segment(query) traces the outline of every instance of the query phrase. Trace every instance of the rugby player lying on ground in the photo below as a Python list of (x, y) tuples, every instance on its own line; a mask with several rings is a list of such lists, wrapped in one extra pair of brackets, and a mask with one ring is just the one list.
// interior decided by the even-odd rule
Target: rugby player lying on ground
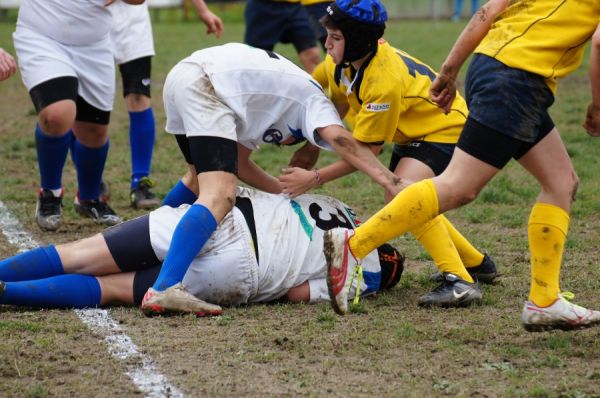
[[(221, 306), (272, 301), (286, 296), (292, 302), (317, 302), (329, 299), (325, 277), (326, 265), (322, 249), (323, 231), (336, 227), (355, 228), (354, 211), (337, 199), (319, 195), (303, 195), (291, 200), (281, 195), (274, 195), (246, 188), (238, 188), (235, 208), (228, 214), (193, 261), (177, 291), (182, 294), (169, 296), (170, 303), (152, 303), (161, 308), (168, 307), (183, 313), (194, 313), (199, 316), (221, 314)], [(86, 308), (118, 304), (139, 306), (143, 296), (156, 279), (176, 226), (190, 206), (183, 205), (178, 208), (164, 206), (144, 216), (119, 224), (91, 237), (62, 245), (41, 247), (0, 261), (0, 304), (47, 308)], [(396, 286), (402, 273), (404, 257), (387, 243), (369, 254), (363, 262), (363, 276), (359, 292), (363, 296)], [(355, 288), (349, 296), (354, 298)]]

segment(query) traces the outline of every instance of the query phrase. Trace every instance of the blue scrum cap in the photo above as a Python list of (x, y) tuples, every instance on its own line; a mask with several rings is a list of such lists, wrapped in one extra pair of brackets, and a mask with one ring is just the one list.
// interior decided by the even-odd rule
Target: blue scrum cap
[(376, 52), (378, 39), (382, 37), (385, 29), (385, 22), (387, 19), (387, 13), (383, 4), (378, 0), (337, 0), (328, 6), (325, 18), (332, 22), (344, 35), (345, 43), (343, 62), (352, 62), (361, 58), (370, 53)]
[(378, 0), (336, 0), (335, 5), (349, 17), (353, 19), (364, 23), (376, 25), (383, 25), (387, 20), (387, 13), (383, 4)]

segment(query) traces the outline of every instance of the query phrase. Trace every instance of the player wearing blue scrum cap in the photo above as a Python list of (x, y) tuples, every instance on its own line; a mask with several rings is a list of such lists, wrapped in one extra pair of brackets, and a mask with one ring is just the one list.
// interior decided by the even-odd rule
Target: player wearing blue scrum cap
[[(467, 107), (462, 97), (457, 96), (448, 115), (442, 114), (428, 98), (430, 86), (436, 75), (431, 68), (419, 60), (400, 50), (394, 48), (382, 39), (387, 19), (386, 8), (377, 0), (338, 0), (328, 7), (326, 16), (321, 20), (328, 33), (326, 44), (328, 55), (324, 62), (331, 98), (343, 117), (350, 108), (356, 113), (353, 126), (354, 139), (370, 146), (374, 153), (379, 153), (384, 143), (394, 142), (394, 149), (389, 168), (407, 184), (440, 174), (447, 166), (467, 116)], [(441, 273), (435, 276), (442, 284), (420, 299), (419, 305), (448, 307), (465, 306), (482, 298), (478, 282), (492, 282), (497, 272), (492, 260), (473, 247), (452, 225), (443, 215), (411, 230), (413, 234), (430, 254)], [(281, 177), (285, 193), (295, 196), (318, 184), (309, 172), (296, 168), (285, 170), (286, 175)], [(353, 167), (342, 160), (319, 170), (322, 182), (330, 181), (354, 171)], [(337, 308), (338, 312), (345, 312), (347, 303), (340, 303), (345, 308)], [(386, 201), (394, 196), (386, 191)]]
[[(529, 331), (541, 331), (554, 329), (575, 330), (600, 324), (600, 312), (571, 303), (572, 294), (561, 293), (559, 276), (570, 219), (569, 213), (579, 181), (571, 159), (549, 113), (557, 86), (557, 80), (576, 70), (582, 62), (586, 42), (591, 41), (590, 62), (591, 101), (583, 127), (592, 136), (600, 136), (600, 1), (535, 0), (489, 0), (474, 16), (457, 40), (424, 98), (440, 107), (445, 115), (451, 115), (456, 103), (456, 79), (462, 65), (473, 52), (465, 83), (470, 112), (448, 166), (440, 175), (414, 183), (401, 192), (387, 205), (353, 232), (337, 231), (326, 236), (325, 243), (329, 257), (330, 290), (340, 304), (344, 300), (345, 290), (339, 287), (348, 284), (345, 272), (349, 264), (338, 260), (347, 257), (349, 251), (359, 259), (377, 245), (427, 223), (447, 211), (463, 206), (475, 199), (488, 182), (513, 158), (537, 180), (540, 191), (531, 210), (527, 228), (531, 266), (531, 281), (528, 299), (523, 306), (521, 317), (524, 328)], [(332, 16), (344, 11), (344, 1), (339, 8), (332, 7)], [(379, 78), (364, 71), (363, 82)], [(379, 50), (369, 64), (379, 64)], [(360, 96), (364, 102), (368, 101), (361, 90)], [(337, 53), (333, 42), (331, 53)]]

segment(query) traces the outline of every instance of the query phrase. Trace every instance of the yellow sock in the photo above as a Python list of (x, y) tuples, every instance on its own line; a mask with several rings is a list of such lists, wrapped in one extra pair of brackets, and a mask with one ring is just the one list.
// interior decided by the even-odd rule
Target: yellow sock
[(430, 254), (439, 270), (444, 273), (451, 273), (463, 279), (468, 282), (473, 283), (474, 281), (467, 271), (442, 219), (443, 216), (437, 216), (432, 220), (416, 228), (411, 231), (415, 237)]
[(462, 235), (444, 215), (440, 215), (441, 218), (456, 248), (465, 267), (469, 268), (481, 265), (484, 257), (484, 254), (479, 251)]
[(557, 298), (560, 292), (559, 283), (559, 276), (563, 251), (569, 224), (569, 215), (561, 208), (550, 204), (536, 203), (532, 209), (528, 224), (528, 233), (531, 261), (531, 282), (529, 300), (541, 307), (546, 307), (552, 304)]
[(403, 190), (388, 204), (355, 230), (354, 236), (350, 239), (349, 244), (352, 253), (358, 258), (363, 258), (369, 253), (384, 243), (415, 228), (437, 216), (438, 210), (438, 200), (433, 182), (428, 179), (412, 184)]

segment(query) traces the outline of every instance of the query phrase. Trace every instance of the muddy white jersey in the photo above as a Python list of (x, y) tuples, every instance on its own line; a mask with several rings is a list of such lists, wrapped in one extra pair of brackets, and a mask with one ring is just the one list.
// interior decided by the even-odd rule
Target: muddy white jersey
[[(302, 195), (292, 200), (282, 195), (276, 195), (241, 187), (237, 191), (238, 198), (248, 198), (251, 205), (251, 215), (247, 207), (243, 210), (239, 203), (225, 217), (190, 266), (182, 281), (188, 290), (202, 300), (221, 305), (236, 305), (254, 302), (265, 302), (278, 299), (285, 295), (289, 289), (308, 281), (310, 288), (310, 302), (329, 301), (326, 280), (326, 264), (323, 252), (323, 235), (325, 230), (336, 227), (354, 228), (357, 222), (353, 211), (342, 202), (333, 198), (319, 195)], [(153, 250), (159, 260), (164, 260), (175, 228), (190, 206), (183, 205), (178, 208), (164, 206), (150, 213), (149, 232)], [(381, 269), (377, 251), (373, 251), (363, 261), (363, 280), (360, 287), (360, 293), (363, 297), (379, 290), (381, 279)], [(353, 297), (357, 284), (355, 280), (349, 296)], [(249, 225), (253, 220), (255, 235)]]
[(106, 0), (24, 0), (19, 10), (18, 23), (61, 43), (71, 45), (88, 45), (102, 40), (109, 34), (112, 24), (112, 17), (109, 9), (105, 6)]
[(343, 125), (334, 106), (325, 95), (320, 85), (308, 74), (292, 62), (278, 54), (238, 43), (230, 43), (197, 51), (180, 62), (198, 64), (206, 74), (214, 88), (216, 96), (236, 114), (236, 132), (239, 143), (254, 150), (264, 143), (278, 143), (292, 136), (306, 138), (312, 143), (329, 149), (316, 133), (317, 128), (332, 125)]
[[(274, 195), (246, 188), (238, 188), (237, 196), (251, 199), (256, 228), (258, 255), (258, 285), (257, 294), (249, 301), (256, 302), (269, 301), (283, 296), (291, 288), (307, 281), (311, 282), (311, 301), (318, 301), (316, 296), (319, 289), (326, 297), (326, 264), (323, 252), (323, 236), (325, 231), (335, 227), (355, 228), (357, 224), (355, 213), (344, 203), (334, 198), (320, 195), (302, 195), (291, 200), (282, 195)], [(362, 260), (364, 280), (360, 290), (363, 295), (376, 292), (379, 288), (381, 277), (381, 270), (376, 249)]]

